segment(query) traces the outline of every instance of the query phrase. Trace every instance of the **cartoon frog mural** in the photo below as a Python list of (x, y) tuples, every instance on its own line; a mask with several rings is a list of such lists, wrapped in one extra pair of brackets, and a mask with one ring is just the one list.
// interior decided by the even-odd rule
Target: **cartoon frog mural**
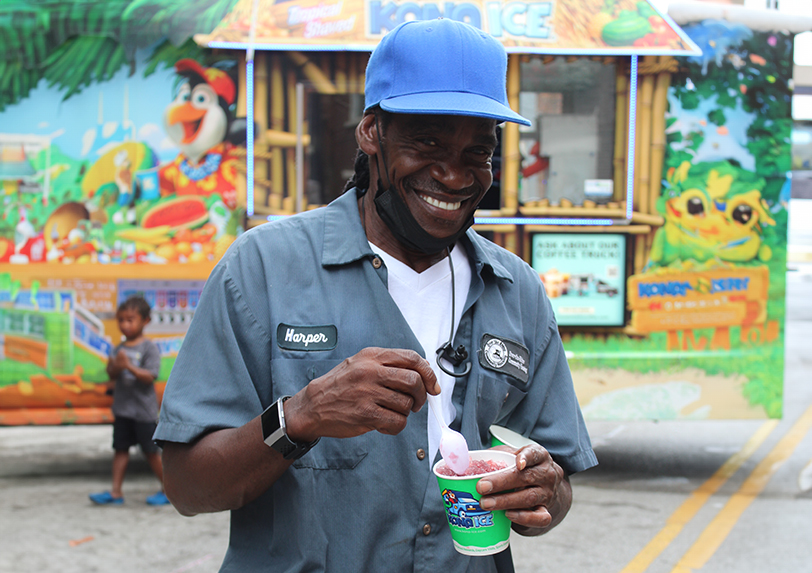
[(670, 168), (667, 175), (668, 189), (658, 202), (658, 210), (664, 215), (665, 223), (655, 234), (647, 268), (655, 266), (667, 266), (677, 261), (744, 263), (754, 261), (765, 262), (771, 258), (773, 252), (762, 240), (762, 226), (775, 224), (769, 213), (767, 203), (761, 196), (764, 180), (752, 173), (725, 161), (692, 164), (684, 161), (678, 168)]

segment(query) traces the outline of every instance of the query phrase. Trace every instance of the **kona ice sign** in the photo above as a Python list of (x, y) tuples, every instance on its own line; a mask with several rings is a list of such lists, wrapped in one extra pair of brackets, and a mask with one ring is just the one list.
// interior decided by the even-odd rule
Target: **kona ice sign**
[[(198, 43), (214, 48), (247, 48), (250, 44), (259, 49), (286, 50), (342, 50), (371, 51), (383, 35), (402, 23), (411, 20), (430, 20), (440, 17), (465, 22), (491, 34), (502, 42), (507, 51), (517, 53), (647, 55), (701, 55), (700, 51), (673, 21), (656, 10), (648, 0), (548, 0), (527, 2), (516, 0), (421, 1), (407, 0), (292, 0), (278, 3), (274, 0), (259, 0), (256, 22), (252, 22), (253, 0), (239, 0), (232, 11), (208, 34), (199, 34), (194, 37)], [(254, 41), (249, 38), (253, 23)]]
[(411, 20), (428, 20), (442, 17), (468, 23), (478, 28), (486, 30), (496, 38), (508, 37), (547, 40), (552, 39), (552, 31), (548, 21), (552, 14), (554, 2), (529, 3), (525, 2), (488, 2), (481, 4), (466, 2), (459, 3), (449, 2), (438, 3), (394, 2), (383, 2), (377, 0), (369, 2), (367, 12), (370, 32), (379, 31), (389, 31), (401, 23)]

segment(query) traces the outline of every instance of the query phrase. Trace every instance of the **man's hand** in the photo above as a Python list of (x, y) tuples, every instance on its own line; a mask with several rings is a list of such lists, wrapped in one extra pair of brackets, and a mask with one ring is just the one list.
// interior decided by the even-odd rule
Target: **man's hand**
[(426, 400), (426, 393), (439, 394), (440, 387), (428, 362), (413, 350), (373, 348), (366, 348), (344, 361), (322, 377), (315, 379), (285, 403), (285, 416), (289, 438), (301, 442), (310, 442), (319, 437), (332, 437), (345, 438), (357, 436), (373, 430), (394, 436), (405, 428), (409, 414), (420, 410)]
[[(439, 394), (439, 386), (428, 362), (412, 350), (368, 348), (347, 359), (323, 376), (313, 381), (283, 404), (288, 437), (297, 442), (310, 442), (320, 437), (353, 437), (374, 430), (387, 434), (396, 434), (404, 429), (409, 413), (418, 411), (426, 400), (426, 393)], [(273, 485), (292, 463), (262, 442), (262, 419), (258, 416), (240, 428), (226, 428), (209, 433), (191, 444), (166, 443), (163, 452), (165, 491), (176, 508), (184, 515), (238, 508), (255, 499)]]
[(506, 510), (506, 515), (513, 523), (513, 529), (523, 535), (540, 535), (550, 530), (563, 520), (570, 507), (572, 499), (571, 487), (563, 469), (553, 461), (547, 450), (540, 446), (526, 446), (518, 451), (505, 446), (494, 448), (516, 453), (516, 468), (510, 472), (505, 472), (481, 479), (477, 484), (477, 491), (483, 496), (479, 503), (484, 510)]

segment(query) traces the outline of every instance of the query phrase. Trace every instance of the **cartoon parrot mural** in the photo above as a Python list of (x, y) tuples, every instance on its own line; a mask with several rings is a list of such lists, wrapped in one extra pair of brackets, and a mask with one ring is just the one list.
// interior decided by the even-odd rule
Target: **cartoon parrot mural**
[(225, 71), (211, 67), (204, 67), (193, 59), (181, 59), (174, 65), (177, 73), (187, 79), (181, 85), (175, 98), (164, 112), (164, 127), (169, 138), (179, 146), (181, 152), (172, 162), (160, 168), (158, 173), (161, 196), (184, 195), (209, 196), (217, 193), (229, 209), (234, 209), (237, 205), (235, 182), (237, 175), (236, 165), (240, 159), (233, 154), (234, 147), (227, 138), (233, 118), (230, 108), (236, 99), (236, 88), (233, 80)]

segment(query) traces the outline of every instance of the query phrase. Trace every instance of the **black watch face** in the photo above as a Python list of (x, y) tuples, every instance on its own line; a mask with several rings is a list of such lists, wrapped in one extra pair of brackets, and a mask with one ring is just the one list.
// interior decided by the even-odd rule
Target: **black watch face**
[(267, 442), (270, 437), (278, 430), (280, 430), (279, 402), (276, 401), (264, 411), (261, 417), (263, 435), (263, 439)]

